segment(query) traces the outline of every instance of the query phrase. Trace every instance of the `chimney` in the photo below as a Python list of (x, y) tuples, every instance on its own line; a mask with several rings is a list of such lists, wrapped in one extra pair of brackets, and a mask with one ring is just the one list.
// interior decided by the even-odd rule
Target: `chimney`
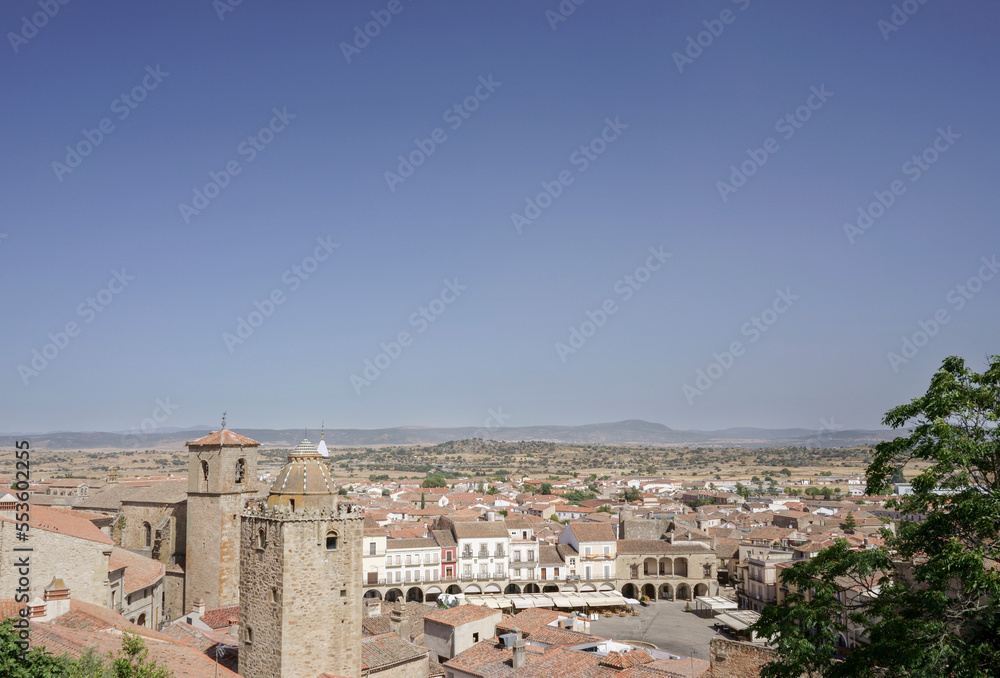
[(205, 601), (199, 597), (193, 601), (193, 612), (200, 615), (204, 614), (206, 609), (205, 605)]
[(239, 619), (235, 617), (231, 617), (229, 620), (229, 635), (233, 637), (237, 637), (239, 629)]
[(395, 633), (405, 640), (410, 641), (409, 635), (408, 622), (405, 618), (405, 603), (402, 598), (397, 598), (395, 605), (390, 615), (390, 632)]
[(512, 664), (512, 668), (516, 670), (524, 666), (526, 662), (526, 655), (525, 642), (519, 629), (515, 628), (511, 630), (516, 636), (513, 647)]
[(365, 598), (364, 617), (367, 618), (381, 616), (382, 613), (381, 602), (378, 598)]
[(29, 612), (29, 618), (38, 621), (47, 621), (46, 612), (46, 603), (40, 598), (36, 597), (27, 604)]
[(55, 619), (70, 611), (69, 589), (65, 585), (61, 578), (54, 577), (51, 583), (44, 589), (43, 598), (46, 604), (46, 619)]

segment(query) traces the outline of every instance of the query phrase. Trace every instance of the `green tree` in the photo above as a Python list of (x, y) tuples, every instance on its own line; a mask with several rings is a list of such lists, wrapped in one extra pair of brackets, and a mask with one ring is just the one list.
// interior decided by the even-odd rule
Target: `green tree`
[(55, 656), (48, 652), (42, 647), (31, 647), (23, 656), (19, 655), (20, 649), (16, 644), (18, 633), (14, 628), (14, 619), (5, 619), (0, 624), (0, 676), (7, 678), (33, 678), (37, 677), (56, 678), (68, 677), (73, 663), (65, 656)]
[(641, 501), (642, 497), (642, 492), (637, 488), (631, 487), (627, 487), (621, 494), (622, 499), (627, 502)]
[(848, 513), (840, 524), (840, 528), (845, 532), (852, 533), (856, 526), (856, 521), (852, 513)]
[[(962, 359), (949, 356), (934, 375), (926, 394), (887, 412), (882, 423), (895, 429), (907, 427), (909, 435), (878, 444), (868, 470), (867, 494), (884, 493), (897, 468), (919, 461), (922, 467), (912, 481), (913, 493), (893, 500), (889, 506), (903, 513), (923, 513), (924, 521), (900, 523), (896, 535), (883, 530), (886, 547), (854, 551), (842, 539), (810, 560), (802, 561), (784, 571), (782, 581), (813, 594), (809, 599), (797, 593), (789, 594), (785, 605), (765, 608), (753, 630), (774, 642), (779, 657), (762, 671), (769, 678), (789, 678), (807, 674), (831, 678), (846, 676), (975, 678), (1000, 675), (1000, 574), (994, 564), (1000, 560), (1000, 438), (1000, 356), (991, 356), (987, 370), (980, 374), (968, 369)], [(846, 633), (845, 616), (865, 629), (869, 639), (841, 661), (833, 660), (838, 634)], [(841, 596), (847, 582), (861, 596)]]
[(548, 482), (543, 482), (540, 486), (538, 494), (546, 495), (550, 495), (552, 492), (552, 484)]
[(791, 472), (788, 468), (782, 468), (779, 473), (787, 477), (791, 477), (792, 473)]
[(118, 653), (114, 656), (112, 664), (114, 678), (172, 678), (173, 674), (168, 669), (158, 666), (154, 660), (148, 659), (148, 651), (141, 636), (125, 631), (122, 636), (122, 645)]
[(427, 476), (424, 480), (421, 485), (422, 488), (446, 488), (447, 484), (446, 480), (443, 476), (437, 475), (439, 476)]
[(420, 509), (425, 509), (426, 507), (426, 493), (421, 491)]

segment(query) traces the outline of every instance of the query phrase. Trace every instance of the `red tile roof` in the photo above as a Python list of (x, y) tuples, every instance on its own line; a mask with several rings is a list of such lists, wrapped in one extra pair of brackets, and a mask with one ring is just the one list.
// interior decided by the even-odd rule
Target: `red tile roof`
[(468, 623), (488, 618), (496, 615), (498, 623), (501, 618), (501, 614), (498, 610), (484, 606), (474, 605), (463, 605), (460, 606), (435, 612), (426, 616), (425, 619), (448, 626), (455, 627)]
[(428, 654), (426, 649), (420, 649), (394, 633), (387, 633), (362, 638), (362, 670), (375, 672), (397, 664), (414, 662), (426, 658)]
[(239, 620), (239, 605), (228, 606), (208, 609), (200, 616), (201, 621), (213, 629), (228, 628), (231, 619)]
[[(73, 511), (32, 504), (29, 510), (29, 521), (30, 529), (38, 529), (109, 545), (114, 543), (111, 538), (87, 519), (77, 516)], [(0, 518), (5, 521), (14, 522), (11, 518)]]
[(636, 648), (629, 651), (623, 652), (611, 651), (600, 661), (600, 665), (616, 669), (625, 669), (644, 664), (650, 663), (654, 661), (653, 657), (649, 655), (646, 651), (640, 648)]
[(187, 442), (186, 446), (209, 446), (213, 447), (226, 446), (239, 446), (243, 447), (254, 446), (260, 446), (259, 442), (247, 437), (242, 436), (227, 429), (223, 429), (219, 431), (214, 431), (207, 435), (196, 440)]
[[(162, 640), (149, 637), (148, 630), (130, 625), (131, 629), (146, 637), (146, 647), (149, 652), (149, 658), (171, 671), (176, 678), (212, 678), (217, 675), (223, 678), (240, 678), (237, 674), (222, 666), (217, 666), (214, 661), (190, 647), (175, 643), (162, 633)], [(62, 627), (45, 623), (31, 623), (32, 646), (43, 646), (50, 652), (57, 655), (65, 653), (77, 659), (88, 649), (96, 647), (98, 654), (116, 653), (121, 647), (121, 635), (107, 632), (92, 632)]]
[(615, 542), (616, 538), (612, 527), (608, 524), (603, 523), (581, 522), (571, 522), (570, 527), (578, 542)]
[(109, 562), (109, 572), (125, 567), (124, 582), (125, 593), (129, 594), (144, 588), (152, 586), (164, 576), (165, 567), (161, 562), (140, 555), (118, 547), (114, 547)]

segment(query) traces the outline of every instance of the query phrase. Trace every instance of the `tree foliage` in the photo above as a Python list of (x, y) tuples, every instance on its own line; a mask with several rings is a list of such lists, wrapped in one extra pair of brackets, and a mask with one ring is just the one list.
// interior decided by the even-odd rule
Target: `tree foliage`
[[(934, 375), (926, 394), (887, 412), (883, 422), (894, 429), (912, 426), (909, 435), (879, 444), (868, 470), (867, 494), (883, 493), (899, 468), (918, 461), (923, 467), (912, 481), (913, 493), (893, 500), (890, 505), (904, 515), (919, 514), (926, 517), (918, 522), (902, 521), (895, 535), (883, 530), (886, 547), (862, 551), (851, 550), (844, 541), (786, 570), (781, 580), (813, 595), (790, 594), (784, 606), (766, 608), (755, 628), (761, 636), (773, 638), (780, 658), (762, 672), (769, 678), (788, 678), (809, 673), (826, 678), (845, 676), (915, 677), (950, 676), (954, 678), (1000, 676), (1000, 532), (1000, 356), (991, 356), (987, 370), (980, 374), (968, 369), (962, 359), (949, 356)], [(842, 661), (835, 660), (837, 634), (849, 632), (847, 621), (864, 628), (867, 638)], [(858, 596), (837, 595), (851, 584), (860, 587)]]
[(122, 634), (122, 645), (117, 653), (108, 653), (107, 658), (102, 658), (96, 649), (89, 649), (78, 659), (74, 660), (65, 655), (54, 656), (43, 647), (32, 647), (22, 657), (16, 644), (17, 636), (13, 619), (0, 620), (0, 675), (4, 678), (173, 678), (175, 674), (148, 658), (148, 650), (142, 637), (127, 631)]

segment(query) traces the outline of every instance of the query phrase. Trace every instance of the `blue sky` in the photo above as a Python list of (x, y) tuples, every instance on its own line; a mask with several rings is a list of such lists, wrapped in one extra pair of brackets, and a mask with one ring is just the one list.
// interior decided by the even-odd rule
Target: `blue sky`
[[(559, 2), (300, 2), (69, 3), (43, 18), (44, 2), (18, 0), (0, 8), (3, 130), (0, 300), (5, 326), (0, 374), (0, 431), (132, 429), (169, 398), (165, 427), (215, 423), (224, 409), (233, 428), (485, 425), (491, 409), (502, 408), (505, 425), (574, 424), (641, 418), (684, 429), (735, 426), (876, 427), (886, 409), (920, 394), (943, 357), (958, 353), (979, 368), (998, 347), (1000, 280), (985, 263), (997, 255), (998, 6), (979, 2), (771, 2), (585, 2), (563, 17)], [(891, 203), (861, 231), (858, 210), (877, 200)], [(547, 186), (556, 196), (535, 213), (526, 205)], [(730, 167), (744, 165), (753, 173), (742, 182)], [(409, 173), (399, 155), (420, 163)]]

